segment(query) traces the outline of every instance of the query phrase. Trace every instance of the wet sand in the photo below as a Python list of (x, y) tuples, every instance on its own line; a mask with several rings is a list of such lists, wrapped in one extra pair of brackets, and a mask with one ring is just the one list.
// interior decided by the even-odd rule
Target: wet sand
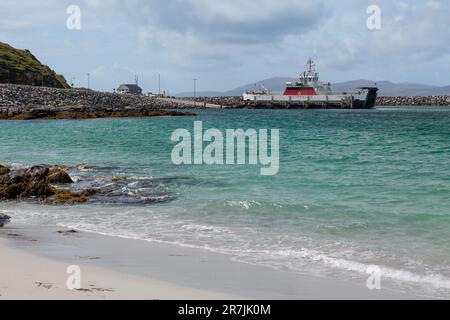
[[(205, 250), (187, 248), (161, 243), (150, 243), (145, 241), (124, 239), (87, 233), (57, 232), (68, 231), (61, 228), (11, 224), (0, 230), (0, 248), (1, 262), (0, 299), (164, 299), (223, 299), (227, 300), (240, 299), (416, 299), (420, 297), (387, 290), (368, 291), (365, 282), (359, 285), (339, 280), (313, 277), (235, 261), (228, 256), (209, 252)], [(68, 279), (67, 268), (74, 265), (81, 268), (81, 290), (69, 290), (66, 284)]]

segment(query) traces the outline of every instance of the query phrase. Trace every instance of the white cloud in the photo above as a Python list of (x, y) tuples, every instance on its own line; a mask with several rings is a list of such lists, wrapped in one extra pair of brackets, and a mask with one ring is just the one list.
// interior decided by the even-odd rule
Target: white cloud
[[(315, 57), (325, 80), (336, 80), (377, 77), (399, 81), (416, 77), (418, 81), (448, 82), (445, 72), (450, 72), (450, 30), (448, 26), (449, 2), (434, 0), (418, 0), (400, 1), (378, 0), (382, 15), (382, 28), (379, 32), (366, 29), (367, 7), (374, 1), (346, 0), (335, 2), (316, 0), (219, 0), (69, 0), (23, 1), (1, 0), (0, 5), (0, 30), (4, 39), (33, 50), (49, 64), (55, 64), (70, 73), (99, 69), (99, 76), (104, 75), (104, 79), (97, 79), (106, 88), (111, 88), (108, 72), (118, 78), (129, 77), (132, 72), (156, 72), (162, 69), (168, 78), (171, 73), (174, 86), (183, 86), (182, 75), (200, 74), (203, 80), (216, 89), (226, 89), (267, 76), (294, 75), (301, 72), (307, 56)], [(83, 16), (81, 32), (69, 32), (65, 27), (65, 7), (69, 4), (80, 4)], [(67, 67), (67, 57), (76, 62)], [(431, 68), (438, 72), (427, 72)]]
[(427, 0), (426, 2), (426, 6), (427, 6), (433, 9), (440, 9), (441, 7), (441, 2), (437, 0)]

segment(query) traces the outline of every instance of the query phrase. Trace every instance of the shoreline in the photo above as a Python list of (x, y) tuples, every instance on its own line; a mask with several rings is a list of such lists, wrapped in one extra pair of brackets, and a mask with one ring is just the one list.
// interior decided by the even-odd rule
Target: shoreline
[(8, 241), (0, 237), (0, 250), (2, 257), (2, 273), (8, 275), (8, 279), (0, 279), (0, 300), (101, 300), (105, 299), (112, 300), (150, 300), (181, 299), (198, 300), (211, 298), (224, 300), (229, 299), (238, 299), (240, 298), (219, 293), (180, 286), (165, 282), (121, 273), (105, 268), (81, 265), (81, 273), (83, 286), (78, 290), (69, 290), (66, 285), (69, 274), (66, 273), (69, 265), (65, 262), (47, 258), (42, 256), (17, 249)]
[[(73, 233), (67, 232), (57, 233), (65, 228), (36, 226), (24, 224), (12, 224), (0, 229), (0, 250), (2, 257), (2, 272), (8, 274), (8, 278), (0, 278), (0, 299), (139, 299), (180, 299), (187, 300), (210, 299), (230, 300), (255, 299), (293, 300), (298, 299), (369, 299), (373, 300), (422, 299), (428, 298), (385, 289), (372, 291), (366, 288), (365, 283), (360, 285), (341, 280), (315, 277), (235, 261), (229, 256), (200, 249), (192, 249), (173, 245), (126, 239), (82, 232)], [(66, 288), (67, 275), (66, 270), (69, 265), (79, 265), (82, 273), (82, 291), (71, 291)]]
[[(215, 110), (226, 109), (258, 109), (261, 107), (251, 106), (244, 102), (242, 96), (232, 97), (201, 97), (195, 98), (153, 97), (101, 92), (83, 89), (63, 89), (6, 84), (0, 84), (0, 120), (39, 120), (84, 119), (137, 117), (178, 116), (195, 116), (190, 110), (211, 109)], [(421, 106), (427, 108), (446, 107), (450, 106), (450, 96), (437, 96), (435, 97), (378, 97), (375, 108), (386, 107), (398, 108), (403, 107), (417, 107)], [(276, 110), (287, 109), (283, 106), (262, 107), (262, 109)], [(340, 108), (329, 108), (334, 111)]]
[(29, 112), (18, 114), (11, 116), (0, 115), (0, 120), (11, 121), (34, 120), (81, 120), (92, 119), (115, 118), (129, 118), (152, 117), (182, 116), (196, 116), (196, 114), (191, 112), (183, 112), (171, 110), (167, 111), (166, 110), (156, 111), (105, 111), (83, 112), (79, 113), (73, 112), (65, 113), (67, 112), (42, 112), (42, 110), (38, 110), (38, 112)]
[(152, 97), (101, 92), (91, 90), (79, 89), (63, 89), (43, 87), (38, 87), (22, 85), (0, 84), (0, 120), (21, 120), (44, 119), (87, 119), (121, 117), (179, 116), (190, 116), (195, 115), (191, 112), (181, 112), (189, 107), (175, 100), (167, 100), (156, 97)]

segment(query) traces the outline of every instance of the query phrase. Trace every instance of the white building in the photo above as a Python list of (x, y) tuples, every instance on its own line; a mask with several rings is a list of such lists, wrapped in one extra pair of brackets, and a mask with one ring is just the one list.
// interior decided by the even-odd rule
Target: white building
[(117, 93), (121, 94), (125, 94), (142, 95), (142, 90), (138, 85), (134, 84), (121, 84), (117, 90)]

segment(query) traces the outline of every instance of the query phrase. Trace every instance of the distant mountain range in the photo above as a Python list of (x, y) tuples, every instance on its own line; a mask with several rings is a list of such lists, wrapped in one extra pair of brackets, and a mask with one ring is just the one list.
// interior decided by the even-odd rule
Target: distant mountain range
[[(375, 81), (362, 79), (358, 80), (336, 83), (332, 84), (333, 91), (338, 92), (345, 92), (354, 91), (357, 87), (372, 86), (377, 86), (380, 90), (379, 94), (382, 96), (425, 96), (446, 95), (450, 95), (450, 86), (443, 86), (443, 87), (414, 83), (395, 83), (388, 81)], [(208, 91), (202, 92), (198, 92), (196, 96), (240, 96), (246, 91), (258, 89), (262, 86), (273, 92), (279, 92), (284, 91), (285, 83), (297, 81), (297, 78), (279, 77), (276, 77), (267, 79), (251, 84), (243, 86), (224, 92)], [(179, 97), (189, 97), (193, 96), (193, 92), (185, 92), (175, 95)]]

